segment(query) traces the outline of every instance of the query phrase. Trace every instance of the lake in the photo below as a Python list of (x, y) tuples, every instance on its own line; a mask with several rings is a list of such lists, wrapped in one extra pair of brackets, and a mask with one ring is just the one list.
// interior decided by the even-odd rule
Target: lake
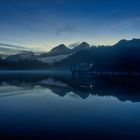
[(48, 77), (48, 75), (27, 75), (23, 74), (21, 75), (15, 75), (2, 76), (1, 74), (0, 83), (0, 140), (7, 139), (13, 140), (20, 139), (28, 140), (37, 139), (105, 139), (140, 139), (140, 94), (139, 85), (140, 83), (139, 78), (126, 78), (114, 77), (116, 78), (108, 77), (79, 77)]

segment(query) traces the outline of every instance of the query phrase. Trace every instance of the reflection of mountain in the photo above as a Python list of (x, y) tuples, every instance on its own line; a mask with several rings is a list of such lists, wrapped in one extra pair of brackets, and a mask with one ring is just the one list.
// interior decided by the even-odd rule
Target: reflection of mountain
[[(125, 101), (128, 100), (134, 102), (140, 102), (139, 87), (134, 86), (135, 84), (133, 85), (126, 83), (124, 79), (119, 80), (123, 83), (118, 82), (118, 79), (117, 79), (115, 84), (114, 79), (108, 80), (109, 81), (96, 78), (94, 79), (85, 79), (87, 80), (81, 79), (67, 79), (60, 77), (62, 78), (56, 79), (43, 79), (39, 78), (38, 80), (36, 79), (32, 80), (34, 79), (19, 79), (15, 81), (11, 80), (5, 80), (5, 82), (12, 86), (21, 88), (25, 90), (26, 89), (31, 89), (35, 87), (36, 85), (50, 89), (52, 92), (62, 97), (63, 97), (70, 93), (73, 93), (77, 95), (83, 99), (86, 99), (89, 95), (106, 96), (113, 96), (117, 98), (121, 101)], [(137, 79), (133, 79), (133, 81), (138, 82), (140, 81)], [(3, 86), (2, 83), (4, 82), (1, 82), (1, 87)], [(18, 89), (16, 93), (18, 94)]]
[(88, 85), (85, 85), (81, 86), (79, 82), (79, 85), (69, 85), (69, 83), (66, 84), (66, 82), (65, 84), (63, 80), (63, 82), (55, 79), (46, 79), (48, 80), (44, 80), (38, 83), (40, 84), (40, 85), (50, 89), (52, 92), (58, 95), (63, 97), (64, 96), (71, 92), (72, 92), (84, 99), (88, 97), (89, 95), (90, 94), (86, 92), (88, 91), (83, 88), (86, 88), (87, 90), (86, 86)]
[(18, 82), (12, 81), (14, 82), (8, 81), (10, 82), (4, 82), (0, 83), (0, 98), (4, 97), (15, 96), (19, 95), (26, 94), (28, 90), (32, 89), (32, 86), (25, 83), (25, 84), (24, 86), (22, 82), (21, 84), (18, 80)]
[(51, 85), (56, 86), (64, 88), (67, 88), (68, 86), (68, 85), (60, 81), (56, 80), (52, 78), (50, 78), (46, 80), (43, 80), (39, 83), (43, 85), (47, 85), (50, 86), (48, 85), (53, 86)]
[(66, 84), (60, 81), (50, 78), (49, 79), (43, 80), (39, 82), (40, 85), (50, 89), (52, 92), (58, 94), (60, 96), (64, 96), (70, 91), (70, 87)]

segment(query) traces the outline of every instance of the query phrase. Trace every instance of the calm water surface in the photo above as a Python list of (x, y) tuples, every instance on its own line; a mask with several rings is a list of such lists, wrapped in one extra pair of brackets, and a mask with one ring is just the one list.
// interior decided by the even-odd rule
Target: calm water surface
[(25, 79), (20, 79), (1, 79), (0, 92), (0, 139), (46, 139), (51, 138), (70, 139), (94, 139), (98, 138), (123, 139), (140, 139), (140, 95), (138, 87), (129, 88), (131, 86), (125, 86), (124, 83), (120, 86), (114, 86), (116, 83), (112, 85), (108, 84), (108, 85), (98, 82), (96, 82), (96, 79), (87, 81), (78, 79), (64, 80), (48, 78), (43, 79), (35, 78)]

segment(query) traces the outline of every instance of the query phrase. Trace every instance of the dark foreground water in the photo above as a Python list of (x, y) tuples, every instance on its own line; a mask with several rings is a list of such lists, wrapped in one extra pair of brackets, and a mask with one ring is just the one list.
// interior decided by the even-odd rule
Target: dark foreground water
[(0, 81), (0, 140), (8, 139), (13, 140), (20, 139), (29, 140), (36, 139), (40, 140), (57, 139), (83, 139), (87, 140), (92, 139), (127, 139), (140, 140), (140, 101), (139, 78), (103, 78), (96, 77), (90, 78), (86, 77), (76, 78), (68, 78), (64, 77), (58, 78), (48, 78), (47, 76), (21, 75), (13, 75), (8, 77), (4, 76), (1, 76)]

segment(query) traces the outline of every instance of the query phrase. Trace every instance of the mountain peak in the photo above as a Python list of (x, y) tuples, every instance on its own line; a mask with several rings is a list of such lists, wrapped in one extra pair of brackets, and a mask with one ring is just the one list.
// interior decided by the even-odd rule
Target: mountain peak
[(83, 42), (79, 45), (83, 45), (88, 46), (90, 45), (86, 42)]
[(118, 41), (122, 43), (123, 42), (127, 42), (129, 40), (123, 39), (122, 40)]
[(51, 49), (51, 51), (47, 53), (42, 54), (40, 55), (41, 57), (48, 56), (53, 56), (58, 55), (71, 53), (71, 49), (67, 48), (64, 44), (59, 44), (61, 45), (54, 47), (56, 48)]
[(90, 45), (88, 43), (84, 42), (83, 42), (77, 46), (72, 50), (76, 51), (80, 51), (85, 50), (90, 48)]
[[(57, 47), (64, 48), (68, 48), (63, 44), (61, 44), (56, 47), (57, 49)], [(54, 49), (55, 49), (55, 48), (54, 47)]]
[(49, 52), (53, 53), (57, 53), (66, 52), (70, 50), (70, 49), (65, 46), (64, 44), (60, 44), (60, 45), (54, 48)]

